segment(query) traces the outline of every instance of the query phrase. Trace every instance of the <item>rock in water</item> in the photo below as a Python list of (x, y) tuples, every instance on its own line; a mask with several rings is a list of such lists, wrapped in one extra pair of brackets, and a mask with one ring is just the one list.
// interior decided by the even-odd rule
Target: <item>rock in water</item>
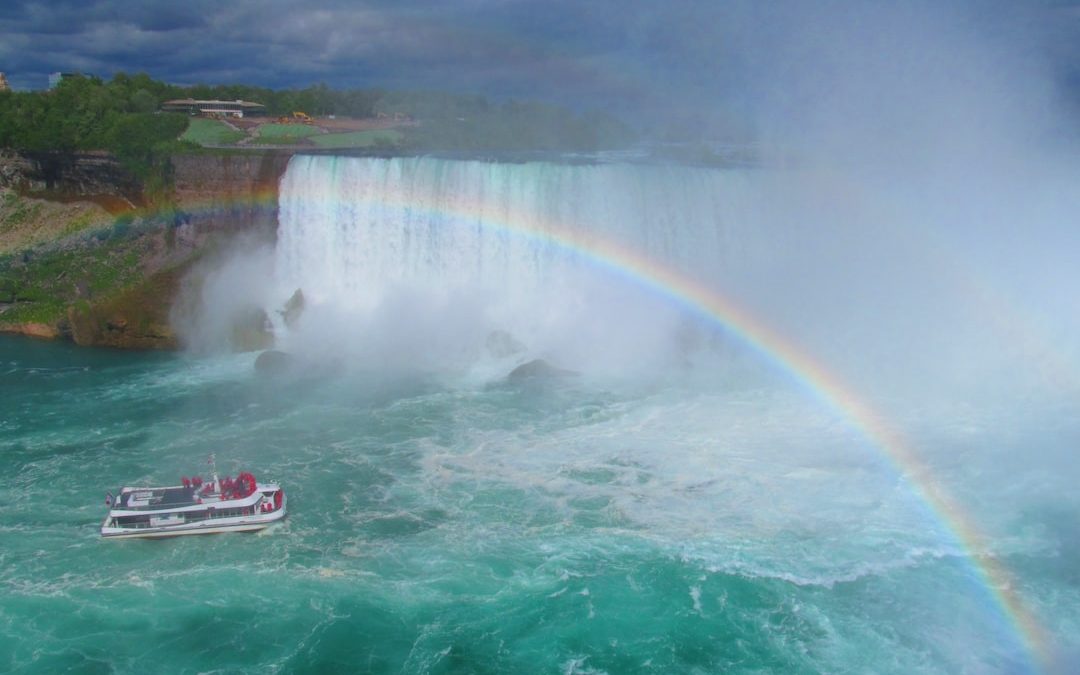
[(286, 373), (292, 370), (296, 367), (296, 360), (294, 356), (285, 352), (274, 350), (268, 350), (261, 353), (257, 358), (254, 365), (256, 373), (274, 375)]
[(576, 376), (581, 374), (579, 372), (559, 368), (542, 359), (535, 359), (519, 366), (513, 369), (507, 376), (507, 380), (511, 382), (522, 381), (537, 378), (546, 378)]
[(305, 308), (305, 298), (302, 291), (299, 287), (285, 304), (283, 310), (280, 312), (287, 327), (293, 328), (301, 316)]

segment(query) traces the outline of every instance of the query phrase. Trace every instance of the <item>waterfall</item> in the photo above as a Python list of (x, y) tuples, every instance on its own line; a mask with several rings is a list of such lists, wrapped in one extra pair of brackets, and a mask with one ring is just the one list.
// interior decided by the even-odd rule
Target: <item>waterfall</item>
[[(1073, 372), (1074, 355), (1056, 358), (1066, 327), (1047, 337), (1039, 326), (1064, 326), (1059, 293), (1025, 293), (1023, 304), (1003, 303), (1002, 291), (1042, 278), (1061, 266), (1003, 265), (1002, 236), (980, 236), (981, 228), (1023, 222), (1029, 200), (986, 219), (979, 196), (937, 187), (934, 176), (897, 181), (891, 172), (857, 174), (816, 167), (785, 169), (728, 169), (638, 164), (508, 163), (421, 158), (387, 159), (293, 156), (279, 187), (279, 235), (272, 251), (242, 237), (195, 269), (189, 289), (171, 315), (187, 346), (195, 352), (253, 348), (273, 340), (279, 349), (358, 364), (472, 373), (501, 354), (496, 373), (513, 359), (546, 358), (565, 368), (590, 371), (714, 364), (722, 368), (768, 362), (737, 337), (743, 326), (701, 320), (661, 284), (709, 290), (743, 309), (743, 315), (867, 388), (925, 390), (929, 372), (938, 391), (986, 389), (987, 376), (999, 377), (1007, 388), (1020, 369), (1032, 372), (1036, 387), (1045, 373)], [(284, 309), (299, 288), (303, 312), (286, 322)], [(1040, 236), (1068, 244), (1044, 213)], [(1052, 321), (1025, 320), (1040, 313)]]
[(446, 323), (457, 324), (467, 315), (477, 331), (507, 330), (532, 345), (552, 347), (554, 335), (567, 332), (609, 345), (632, 328), (634, 341), (649, 343), (664, 339), (679, 322), (678, 312), (654, 294), (644, 293), (623, 258), (626, 253), (706, 279), (738, 265), (748, 241), (746, 235), (732, 236), (747, 208), (746, 173), (687, 167), (614, 164), (503, 163), (425, 158), (372, 159), (324, 156), (295, 156), (281, 182), (276, 271), (283, 296), (300, 287), (313, 304), (334, 312), (336, 323), (354, 317), (428, 317), (412, 328), (443, 333)]
[(318, 156), (295, 156), (281, 184), (278, 270), (283, 283), (302, 286), (316, 296), (344, 303), (370, 301), (391, 284), (408, 283), (431, 287), (471, 287), (532, 290), (556, 284), (598, 262), (575, 250), (599, 239), (689, 272), (705, 271), (718, 265), (733, 246), (726, 238), (742, 197), (739, 173), (671, 166), (516, 164), (422, 158), (367, 159)]

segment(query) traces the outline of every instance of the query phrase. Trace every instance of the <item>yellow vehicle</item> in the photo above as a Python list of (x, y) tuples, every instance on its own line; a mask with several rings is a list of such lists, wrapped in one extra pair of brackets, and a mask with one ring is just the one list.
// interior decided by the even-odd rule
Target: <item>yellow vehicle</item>
[(301, 111), (295, 111), (289, 116), (282, 116), (276, 121), (281, 124), (299, 123), (304, 124), (310, 124), (314, 123), (314, 119), (306, 113)]

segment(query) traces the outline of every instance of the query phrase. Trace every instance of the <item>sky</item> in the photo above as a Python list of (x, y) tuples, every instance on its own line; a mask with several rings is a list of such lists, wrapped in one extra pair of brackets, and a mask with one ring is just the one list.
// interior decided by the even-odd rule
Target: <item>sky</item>
[(277, 88), (302, 87), (321, 82), (336, 88), (436, 89), (485, 94), (496, 99), (534, 99), (655, 117), (746, 119), (761, 105), (775, 106), (779, 90), (817, 87), (815, 67), (829, 68), (833, 46), (855, 44), (851, 54), (873, 51), (878, 40), (895, 49), (936, 32), (940, 42), (982, 40), (985, 54), (1008, 54), (1010, 66), (1022, 61), (1053, 85), (1072, 92), (1080, 87), (1080, 4), (1074, 0), (997, 0), (957, 2), (722, 0), (670, 0), (664, 3), (633, 0), (376, 0), (372, 1), (186, 0), (60, 0), (5, 0), (0, 5), (0, 67), (15, 89), (44, 89), (50, 71), (78, 71), (108, 78), (117, 71), (144, 72), (171, 83), (246, 83)]

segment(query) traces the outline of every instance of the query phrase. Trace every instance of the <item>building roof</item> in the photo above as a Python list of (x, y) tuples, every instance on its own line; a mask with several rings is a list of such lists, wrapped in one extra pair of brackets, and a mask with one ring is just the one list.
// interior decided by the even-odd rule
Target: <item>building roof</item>
[(199, 100), (188, 98), (186, 99), (179, 99), (166, 101), (161, 105), (192, 106), (231, 105), (239, 105), (246, 108), (261, 108), (266, 107), (262, 104), (240, 100), (224, 101), (226, 100)]

